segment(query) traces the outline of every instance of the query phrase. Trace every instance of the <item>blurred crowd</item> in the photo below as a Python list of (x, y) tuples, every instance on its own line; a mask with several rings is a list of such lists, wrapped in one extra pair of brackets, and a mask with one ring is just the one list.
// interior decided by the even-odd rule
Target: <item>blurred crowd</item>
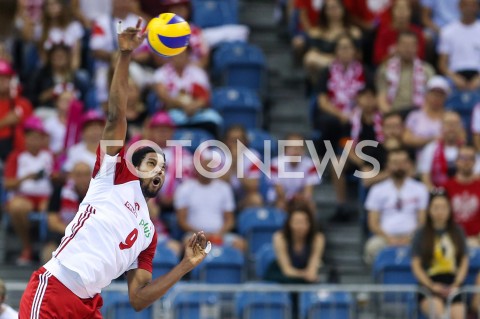
[[(334, 184), (337, 206), (333, 221), (344, 222), (358, 216), (358, 209), (349, 204), (348, 189), (358, 188), (364, 211), (360, 219), (366, 229), (365, 262), (370, 265), (384, 247), (411, 245), (415, 260), (414, 272), (421, 283), (441, 295), (437, 282), (447, 285), (462, 285), (462, 270), (469, 265), (463, 258), (466, 247), (480, 247), (480, 81), (480, 39), (479, 4), (477, 0), (278, 0), (276, 15), (280, 27), (287, 30), (293, 61), (305, 74), (305, 108), (309, 108), (312, 135), (306, 136), (294, 132), (280, 139), (297, 142), (314, 137), (317, 154), (323, 156), (331, 149), (348, 163), (340, 172), (329, 162), (325, 175)], [(86, 193), (105, 121), (104, 115), (117, 45), (115, 27), (118, 20), (133, 26), (140, 15), (146, 21), (163, 12), (173, 12), (190, 21), (194, 7), (189, 0), (3, 0), (0, 4), (0, 160), (4, 172), (3, 203), (11, 225), (22, 246), (15, 259), (18, 265), (30, 264), (35, 258), (30, 216), (32, 212), (46, 212), (48, 228), (39, 258), (42, 262), (48, 260)], [(204, 230), (213, 244), (231, 246), (244, 252), (248, 250), (248, 240), (237, 232), (236, 218), (247, 208), (273, 206), (287, 215), (284, 227), (276, 232), (272, 240), (277, 258), (269, 272), (274, 281), (317, 282), (326, 239), (315, 223), (318, 216), (313, 189), (321, 181), (314, 159), (308, 157), (305, 146), (289, 146), (271, 161), (272, 176), (267, 180), (256, 162), (249, 158), (238, 165), (237, 143), (242, 142), (259, 159), (261, 150), (251, 147), (247, 129), (239, 125), (225, 127), (223, 117), (212, 107), (211, 54), (217, 49), (206, 41), (202, 29), (193, 24), (189, 50), (169, 59), (153, 54), (146, 43), (135, 52), (130, 72), (127, 112), (128, 130), (127, 143), (149, 139), (163, 148), (168, 164), (165, 183), (158, 197), (149, 202), (151, 215), (162, 243), (179, 255), (184, 234)], [(231, 169), (218, 180), (204, 177), (194, 165), (194, 149), (185, 148), (179, 153), (168, 142), (179, 128), (201, 129), (225, 143), (231, 152)], [(358, 180), (351, 173), (356, 170), (367, 172), (378, 169), (373, 177)], [(278, 171), (303, 172), (304, 178), (279, 177)], [(355, 147), (364, 141), (377, 141), (378, 147), (365, 147), (360, 155)], [(215, 159), (214, 153), (206, 152), (198, 160), (206, 164)], [(363, 155), (375, 159), (380, 166), (374, 167)], [(294, 156), (301, 157), (299, 162), (289, 161)], [(445, 243), (438, 253), (438, 243)]]

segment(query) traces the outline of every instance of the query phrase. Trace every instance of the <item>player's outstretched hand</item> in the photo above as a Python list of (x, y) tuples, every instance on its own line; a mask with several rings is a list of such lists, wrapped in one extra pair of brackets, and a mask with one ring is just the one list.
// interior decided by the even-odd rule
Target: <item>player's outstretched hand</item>
[(131, 52), (140, 46), (146, 37), (146, 32), (141, 29), (142, 19), (143, 18), (139, 18), (135, 27), (129, 27), (123, 30), (123, 26), (121, 20), (117, 26), (118, 42), (119, 50), (123, 52)]
[(191, 238), (189, 239), (185, 249), (184, 259), (191, 265), (192, 269), (196, 267), (197, 265), (201, 263), (206, 256), (208, 252), (210, 244), (206, 239), (204, 232), (199, 232), (193, 234)]

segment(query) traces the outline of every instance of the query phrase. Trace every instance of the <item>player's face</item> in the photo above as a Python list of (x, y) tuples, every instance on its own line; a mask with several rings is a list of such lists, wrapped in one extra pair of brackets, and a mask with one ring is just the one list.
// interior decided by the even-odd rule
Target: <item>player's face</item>
[(156, 196), (158, 192), (161, 188), (164, 182), (166, 165), (164, 158), (156, 153), (148, 153), (145, 157), (141, 164), (137, 169), (139, 171), (143, 173), (149, 173), (153, 177), (145, 178), (139, 178), (142, 191), (143, 195), (147, 198), (152, 198)]

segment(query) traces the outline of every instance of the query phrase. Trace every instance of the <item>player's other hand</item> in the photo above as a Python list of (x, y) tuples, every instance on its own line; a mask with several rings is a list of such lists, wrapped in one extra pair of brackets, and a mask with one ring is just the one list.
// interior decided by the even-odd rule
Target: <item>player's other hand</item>
[(118, 38), (118, 42), (119, 50), (123, 52), (131, 52), (140, 46), (146, 37), (146, 33), (141, 27), (142, 22), (142, 18), (139, 18), (135, 27), (129, 27), (123, 30), (124, 26), (120, 23), (117, 27)]
[(193, 234), (191, 238), (189, 239), (187, 244), (185, 248), (184, 261), (188, 263), (192, 269), (194, 268), (203, 261), (207, 254), (205, 250), (207, 246), (207, 241), (204, 232), (199, 232)]

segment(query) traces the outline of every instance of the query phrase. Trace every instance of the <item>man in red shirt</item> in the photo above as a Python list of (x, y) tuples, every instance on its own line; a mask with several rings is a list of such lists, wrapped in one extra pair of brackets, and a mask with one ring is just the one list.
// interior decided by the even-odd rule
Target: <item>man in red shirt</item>
[(20, 124), (25, 119), (31, 115), (32, 111), (32, 107), (29, 101), (22, 97), (17, 95), (17, 89), (13, 78), (15, 73), (10, 63), (6, 60), (0, 59), (0, 162), (5, 161), (9, 153), (14, 149), (20, 149), (24, 147), (24, 137), (22, 128)]
[(471, 146), (466, 145), (460, 147), (456, 163), (456, 175), (445, 183), (445, 188), (450, 197), (454, 220), (464, 229), (469, 246), (477, 247), (480, 246), (480, 180), (474, 174), (475, 158), (475, 149)]

